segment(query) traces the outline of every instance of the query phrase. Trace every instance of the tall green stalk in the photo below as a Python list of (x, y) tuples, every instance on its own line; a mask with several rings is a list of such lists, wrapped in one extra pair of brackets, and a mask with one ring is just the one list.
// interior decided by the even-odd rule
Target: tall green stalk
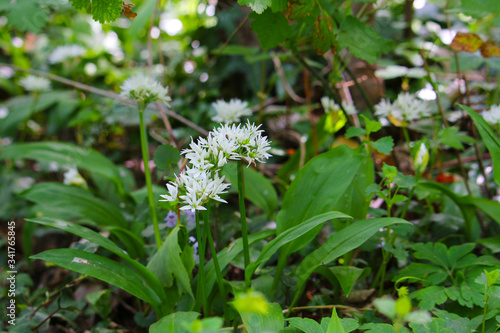
[(155, 240), (159, 249), (162, 243), (154, 201), (154, 196), (153, 196), (151, 176), (149, 166), (149, 158), (147, 141), (146, 130), (144, 122), (144, 117), (145, 103), (138, 103), (139, 114), (140, 124), (140, 133), (141, 145), (145, 175), (147, 188), (148, 192), (148, 196), (149, 206), (153, 221)]
[(197, 297), (195, 305), (195, 309), (199, 311), (201, 307), (201, 302), (203, 302), (204, 312), (208, 311), (208, 298), (206, 294), (205, 285), (205, 253), (206, 241), (205, 243), (206, 236), (202, 236), (202, 229), (201, 231), (199, 212), (195, 212), (196, 229), (197, 235), (199, 254), (199, 266), (197, 288)]
[(214, 244), (213, 238), (209, 227), (208, 220), (209, 222), (210, 203), (207, 203), (207, 209), (205, 212), (204, 231), (208, 237), (208, 241), (212, 255), (212, 258), (216, 275), (218, 285), (222, 300), (223, 304), (223, 314), (225, 322), (228, 322), (227, 317), (228, 312), (227, 311), (226, 293), (225, 292), (224, 283), (218, 259), (216, 250)]
[[(243, 167), (242, 160), (238, 160), (238, 189), (239, 203), (240, 217), (242, 233), (243, 246), (244, 254), (244, 265), (246, 270), (250, 262), (250, 257), (248, 237), (248, 230), (247, 226), (245, 206), (244, 197), (244, 182)], [(250, 288), (250, 277), (245, 276), (245, 288)]]

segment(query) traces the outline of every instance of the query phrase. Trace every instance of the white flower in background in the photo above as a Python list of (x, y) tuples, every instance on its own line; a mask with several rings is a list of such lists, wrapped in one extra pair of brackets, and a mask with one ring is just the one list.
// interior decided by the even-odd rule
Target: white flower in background
[(419, 174), (422, 174), (425, 170), (429, 161), (429, 152), (425, 144), (426, 143), (421, 143), (419, 149), (416, 154), (414, 160), (415, 171)]
[(348, 115), (352, 115), (357, 113), (357, 110), (353, 102), (342, 101), (342, 106), (344, 110)]
[(181, 209), (193, 212), (207, 209), (202, 206), (211, 199), (221, 202), (226, 203), (219, 195), (226, 193), (230, 183), (224, 183), (224, 177), (219, 175), (220, 169), (230, 160), (247, 159), (251, 163), (256, 161), (263, 162), (271, 156), (268, 152), (271, 148), (266, 136), (262, 136), (263, 130), (259, 130), (260, 126), (248, 122), (244, 126), (224, 124), (208, 133), (208, 138), (199, 138), (197, 142), (192, 141), (188, 149), (182, 151), (189, 163), (184, 172), (177, 176), (174, 182), (170, 182), (167, 186), (169, 193), (161, 196), (164, 201), (176, 202), (180, 198)]
[(405, 93), (398, 94), (398, 98), (392, 103), (388, 100), (385, 99), (375, 106), (376, 110), (375, 114), (384, 117), (392, 117), (398, 121), (410, 122), (422, 118), (427, 117), (431, 115), (431, 110), (429, 105), (427, 102), (420, 99), (414, 94)]
[(122, 90), (121, 95), (131, 99), (134, 99), (145, 103), (146, 105), (154, 101), (159, 101), (168, 102), (172, 100), (168, 95), (168, 87), (164, 87), (157, 81), (150, 77), (140, 74), (135, 76), (131, 77), (124, 81), (123, 85), (121, 87)]
[(492, 105), (490, 109), (490, 110), (482, 112), (481, 116), (482, 115), (485, 121), (492, 125), (500, 125), (500, 105)]
[(61, 63), (68, 59), (70, 59), (82, 56), (86, 53), (86, 49), (80, 45), (75, 44), (69, 45), (60, 46), (54, 49), (54, 51), (50, 54), (49, 58), (49, 62), (52, 64)]
[(340, 109), (339, 105), (334, 102), (333, 100), (326, 96), (325, 96), (321, 98), (321, 104), (325, 112), (325, 113), (329, 113), (333, 111), (339, 111)]
[(76, 167), (69, 167), (65, 173), (64, 174), (64, 179), (63, 183), (66, 185), (70, 185), (80, 187), (87, 188), (87, 184), (85, 180), (79, 173)]
[(213, 121), (223, 123), (229, 124), (240, 121), (240, 117), (246, 116), (250, 116), (252, 113), (248, 106), (248, 102), (243, 102), (238, 99), (232, 99), (228, 102), (222, 100), (218, 100), (211, 105), (216, 110), (216, 115), (212, 119)]
[(26, 91), (37, 92), (47, 91), (51, 89), (51, 82), (47, 79), (46, 78), (33, 75), (29, 75), (19, 80), (19, 83)]

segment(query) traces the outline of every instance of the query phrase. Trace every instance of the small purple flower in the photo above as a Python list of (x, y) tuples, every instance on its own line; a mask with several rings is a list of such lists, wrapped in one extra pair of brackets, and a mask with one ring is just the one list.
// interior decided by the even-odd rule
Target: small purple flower
[(196, 213), (189, 210), (187, 211), (183, 211), (183, 212), (186, 216), (188, 222), (188, 226), (195, 224), (196, 214)]
[(194, 251), (193, 256), (196, 262), (200, 261), (199, 260), (198, 249), (198, 243), (195, 237), (191, 236), (189, 238), (189, 242), (194, 245), (193, 246)]
[(167, 216), (164, 220), (166, 222), (166, 226), (170, 228), (172, 228), (176, 226), (177, 224), (177, 214), (176, 214), (170, 210)]

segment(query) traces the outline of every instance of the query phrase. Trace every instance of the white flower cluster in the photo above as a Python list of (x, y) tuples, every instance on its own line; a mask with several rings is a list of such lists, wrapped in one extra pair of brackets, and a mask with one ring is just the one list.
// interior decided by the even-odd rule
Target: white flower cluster
[(79, 57), (86, 53), (86, 49), (80, 45), (74, 44), (70, 45), (65, 45), (55, 48), (49, 57), (49, 62), (52, 64), (61, 63), (68, 59)]
[(224, 177), (219, 175), (220, 169), (230, 160), (246, 159), (251, 163), (257, 161), (264, 163), (266, 159), (272, 156), (268, 153), (270, 146), (266, 136), (262, 136), (263, 130), (259, 130), (259, 127), (249, 122), (245, 125), (222, 125), (210, 132), (207, 138), (199, 138), (197, 142), (192, 141), (188, 149), (182, 151), (189, 163), (184, 172), (177, 176), (174, 182), (170, 182), (167, 186), (169, 193), (161, 196), (164, 200), (159, 200), (173, 202), (180, 199), (182, 205), (180, 210), (207, 210), (203, 205), (211, 199), (226, 203), (219, 195), (225, 193), (230, 184), (224, 183)]
[(427, 117), (431, 115), (431, 110), (429, 105), (427, 102), (420, 99), (414, 94), (404, 92), (398, 95), (398, 97), (394, 103), (392, 103), (388, 100), (384, 99), (375, 106), (376, 110), (376, 115), (383, 117), (387, 117), (391, 116), (397, 120), (410, 122), (422, 118)]
[(228, 102), (222, 100), (218, 100), (211, 105), (216, 110), (216, 115), (211, 120), (222, 123), (231, 124), (236, 122), (240, 122), (240, 117), (246, 116), (250, 116), (252, 113), (248, 106), (248, 102), (243, 102), (238, 99), (232, 99)]
[(500, 125), (500, 105), (492, 105), (490, 109), (490, 110), (482, 112), (481, 116), (482, 115), (485, 121), (492, 125)]
[(144, 103), (146, 105), (154, 101), (159, 101), (168, 102), (172, 100), (168, 95), (168, 87), (164, 87), (157, 81), (151, 78), (141, 74), (131, 77), (124, 81), (123, 85), (121, 87), (122, 90), (121, 95), (131, 99), (134, 99)]
[[(337, 112), (341, 109), (339, 105), (334, 102), (333, 100), (326, 96), (325, 96), (321, 98), (321, 103), (325, 113), (329, 113), (333, 111)], [(342, 101), (342, 106), (344, 110), (348, 115), (352, 115), (358, 112), (355, 106), (352, 102)]]
[(33, 75), (29, 75), (26, 77), (22, 78), (19, 82), (20, 85), (27, 91), (38, 92), (47, 91), (51, 89), (51, 83), (48, 79), (41, 77)]

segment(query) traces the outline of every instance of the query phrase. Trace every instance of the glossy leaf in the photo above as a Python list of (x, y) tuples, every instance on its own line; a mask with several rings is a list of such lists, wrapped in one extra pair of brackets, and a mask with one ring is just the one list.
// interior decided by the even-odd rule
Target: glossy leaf
[(144, 266), (130, 257), (127, 252), (122, 249), (109, 239), (92, 230), (77, 224), (62, 220), (47, 218), (37, 218), (35, 219), (27, 219), (27, 221), (51, 227), (69, 232), (100, 246), (110, 251), (122, 259), (128, 264), (144, 279), (145, 283), (155, 291), (163, 302), (166, 302), (166, 297), (161, 284), (154, 274), (153, 274)]
[(335, 276), (339, 282), (343, 292), (345, 293), (346, 297), (348, 297), (354, 285), (357, 280), (362, 274), (364, 270), (356, 267), (350, 266), (338, 266), (330, 268), (330, 269)]
[(109, 231), (113, 235), (117, 237), (126, 247), (129, 253), (132, 258), (138, 258), (136, 257), (144, 258), (145, 254), (144, 243), (143, 239), (130, 231), (126, 229), (118, 227), (107, 227), (105, 230)]
[(62, 166), (63, 165), (75, 166), (81, 168), (90, 172), (98, 174), (114, 182), (120, 188), (122, 187), (120, 178), (120, 174), (117, 167), (108, 159), (103, 155), (95, 150), (82, 148), (70, 143), (54, 142), (33, 142), (31, 143), (18, 143), (0, 147), (0, 159), (29, 159), (46, 162), (55, 162)]
[(156, 275), (162, 284), (167, 287), (171, 287), (173, 284), (173, 278), (175, 277), (178, 284), (182, 286), (187, 293), (194, 298), (190, 283), (189, 273), (187, 271), (181, 257), (182, 250), (179, 245), (179, 231), (185, 230), (182, 226), (178, 225), (169, 234), (167, 238), (149, 262), (147, 268)]
[(150, 288), (144, 285), (141, 278), (134, 272), (125, 266), (105, 257), (98, 255), (78, 250), (65, 248), (66, 249), (58, 249), (50, 250), (33, 256), (30, 258), (43, 260), (73, 271), (93, 277), (116, 286), (126, 291), (144, 301), (156, 307), (160, 305), (160, 300), (157, 294)]
[(327, 241), (322, 246), (311, 253), (302, 261), (297, 270), (297, 288), (294, 301), (295, 302), (301, 294), (307, 280), (317, 267), (321, 265), (325, 265), (331, 262), (340, 256), (360, 246), (380, 229), (397, 223), (411, 224), (408, 222), (398, 218), (377, 218), (375, 219), (360, 220), (354, 223), (329, 237)]
[(179, 311), (164, 317), (150, 327), (149, 333), (167, 333), (165, 332), (174, 333), (187, 333), (189, 332), (186, 327), (198, 318), (200, 314), (196, 312), (183, 312)]
[(300, 237), (314, 228), (323, 224), (327, 221), (338, 218), (350, 218), (352, 217), (339, 212), (330, 212), (328, 213), (324, 213), (309, 219), (292, 228), (287, 230), (280, 234), (270, 242), (264, 246), (258, 259), (251, 263), (246, 270), (244, 274), (252, 276), (255, 270), (261, 263), (266, 261), (283, 246)]
[(476, 112), (472, 109), (468, 107), (463, 105), (459, 105), (463, 110), (467, 112), (474, 122), (483, 141), (491, 155), (492, 160), (493, 162), (494, 178), (498, 185), (500, 185), (500, 140), (498, 137), (486, 121)]
[(77, 219), (81, 221), (89, 221), (98, 226), (109, 226), (126, 227), (127, 223), (120, 209), (113, 205), (101, 199), (95, 197), (88, 191), (78, 187), (55, 183), (46, 182), (37, 184), (21, 194), (24, 199), (34, 202), (39, 205), (37, 209), (45, 215), (57, 218), (73, 219)]
[[(277, 235), (317, 215), (334, 210), (342, 203), (343, 195), (351, 184), (364, 157), (345, 146), (340, 146), (314, 158), (301, 169), (287, 191), (283, 200), (282, 207), (276, 218), (277, 228)], [(281, 251), (283, 256), (287, 256), (294, 251), (298, 250), (310, 242), (321, 228), (317, 227), (300, 238), (286, 245)]]
[[(239, 238), (234, 241), (227, 247), (218, 252), (217, 256), (218, 258), (221, 271), (239, 254), (243, 251), (243, 243), (241, 238)], [(205, 271), (206, 275), (205, 280), (206, 290), (211, 290), (216, 282), (216, 275), (212, 258), (205, 266)], [(259, 241), (275, 235), (275, 230), (265, 230), (260, 232), (249, 235), (249, 246)]]

